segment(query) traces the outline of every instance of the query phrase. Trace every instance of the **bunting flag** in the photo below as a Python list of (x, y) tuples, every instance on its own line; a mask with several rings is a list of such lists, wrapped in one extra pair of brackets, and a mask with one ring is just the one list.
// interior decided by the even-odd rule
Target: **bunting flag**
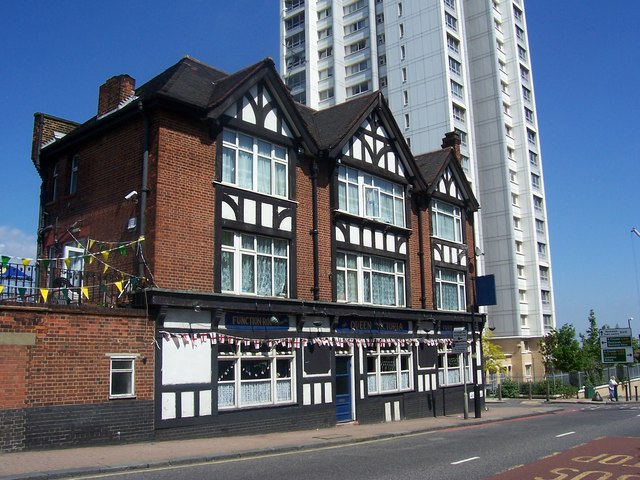
[(115, 285), (120, 293), (124, 292), (123, 291), (123, 282), (121, 281), (117, 281), (116, 280)]
[(0, 292), (1, 294), (4, 289), (4, 286), (2, 285), (0, 285)]
[(110, 252), (109, 250), (105, 250), (101, 252), (101, 255), (103, 256), (105, 263), (108, 260)]
[(48, 269), (50, 262), (50, 260), (48, 259), (42, 259), (41, 262), (44, 269)]
[(63, 259), (65, 260), (63, 260), (65, 264), (67, 269), (69, 269), (71, 262), (71, 258), (67, 257), (65, 258)]
[(27, 267), (30, 263), (33, 260), (29, 258), (22, 258), (22, 265), (25, 267)]
[(89, 298), (89, 291), (88, 287), (81, 287), (81, 292), (84, 297), (88, 300)]
[(119, 249), (121, 256), (126, 256), (127, 250), (127, 249), (126, 245), (121, 245)]
[(46, 301), (47, 303), (48, 293), (49, 295), (49, 290), (46, 288), (40, 288), (40, 292), (42, 297), (45, 303)]
[(2, 266), (2, 267), (6, 267), (12, 257), (8, 256), (1, 256)]

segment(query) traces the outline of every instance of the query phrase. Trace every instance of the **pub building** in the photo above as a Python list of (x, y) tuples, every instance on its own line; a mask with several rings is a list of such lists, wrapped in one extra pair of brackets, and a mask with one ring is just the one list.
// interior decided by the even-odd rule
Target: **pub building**
[[(455, 132), (445, 133), (441, 150), (414, 157), (381, 92), (367, 92), (326, 110), (315, 111), (294, 101), (269, 58), (229, 75), (188, 56), (137, 89), (129, 75), (113, 77), (100, 88), (99, 115), (41, 147), (36, 164), (43, 178), (43, 218), (56, 218), (53, 230), (42, 229), (39, 253), (84, 249), (75, 259), (86, 270), (97, 267), (82, 263), (93, 238), (142, 239), (135, 254), (118, 259), (117, 269), (136, 275), (129, 308), (144, 309), (155, 326), (155, 344), (152, 429), (156, 437), (236, 434), (331, 426), (341, 422), (383, 422), (463, 412), (465, 390), (472, 409), (479, 413), (483, 404), (480, 341), (485, 316), (477, 313), (475, 294), (474, 216), (479, 207), (460, 163), (460, 139)], [(67, 170), (77, 173), (77, 189), (66, 202), (53, 201)], [(469, 333), (464, 354), (454, 352), (453, 331), (462, 327)], [(107, 185), (105, 171), (91, 165), (108, 165), (117, 179)], [(66, 240), (52, 231), (80, 231)], [(130, 351), (134, 369), (141, 357)]]

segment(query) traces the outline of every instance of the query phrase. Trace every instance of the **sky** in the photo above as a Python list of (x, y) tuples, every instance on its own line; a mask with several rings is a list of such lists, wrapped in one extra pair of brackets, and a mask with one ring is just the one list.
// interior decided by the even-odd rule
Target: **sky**
[[(631, 232), (632, 227), (640, 228), (640, 133), (640, 36), (626, 19), (640, 19), (640, 1), (619, 0), (613, 12), (609, 3), (593, 0), (525, 0), (525, 4), (546, 197), (557, 325), (573, 324), (578, 332), (587, 330), (589, 310), (595, 311), (598, 325), (627, 326), (629, 317), (635, 334), (640, 333), (640, 238)], [(138, 87), (187, 55), (230, 73), (269, 56), (279, 64), (279, 0), (111, 0), (104, 2), (81, 0), (33, 0), (25, 2), (4, 2), (0, 23), (0, 58), (4, 73), (0, 75), (0, 163), (4, 188), (0, 189), (0, 255), (34, 257), (40, 180), (30, 159), (33, 116), (38, 111), (82, 123), (96, 114), (98, 87), (111, 76), (126, 73), (136, 79)]]

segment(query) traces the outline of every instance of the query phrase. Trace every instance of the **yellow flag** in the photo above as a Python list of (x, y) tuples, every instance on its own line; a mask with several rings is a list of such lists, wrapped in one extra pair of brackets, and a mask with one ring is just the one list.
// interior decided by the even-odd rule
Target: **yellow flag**
[(45, 303), (46, 301), (47, 303), (48, 293), (49, 295), (49, 290), (46, 288), (40, 288), (40, 292), (42, 297)]
[(115, 282), (115, 284), (118, 289), (121, 294), (123, 290), (122, 282), (123, 283), (122, 281), (119, 281)]
[(105, 250), (107, 251), (102, 251), (101, 253), (105, 261), (108, 260), (109, 254), (109, 250)]
[(89, 264), (92, 264), (94, 260), (94, 256), (92, 255), (90, 255), (89, 258)]
[(91, 249), (93, 247), (94, 241), (95, 240), (91, 239), (89, 241), (89, 249)]
[(103, 273), (106, 273), (107, 269), (108, 271), (109, 265), (105, 264), (104, 266)]
[(29, 265), (32, 259), (28, 258), (22, 258), (22, 265), (25, 267)]
[(69, 269), (71, 261), (71, 258), (67, 257), (68, 258), (64, 258), (64, 262), (67, 268), (68, 269)]
[(89, 299), (89, 294), (88, 287), (81, 287), (81, 291), (83, 296), (87, 299)]
[(3, 285), (0, 285), (0, 293), (2, 293), (2, 292), (4, 288), (4, 286)]

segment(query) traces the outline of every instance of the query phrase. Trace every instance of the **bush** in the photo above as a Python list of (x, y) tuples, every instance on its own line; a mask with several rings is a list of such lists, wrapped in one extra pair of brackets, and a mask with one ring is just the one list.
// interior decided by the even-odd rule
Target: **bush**
[(512, 380), (507, 378), (502, 381), (502, 396), (506, 398), (519, 398), (519, 388), (518, 384)]

